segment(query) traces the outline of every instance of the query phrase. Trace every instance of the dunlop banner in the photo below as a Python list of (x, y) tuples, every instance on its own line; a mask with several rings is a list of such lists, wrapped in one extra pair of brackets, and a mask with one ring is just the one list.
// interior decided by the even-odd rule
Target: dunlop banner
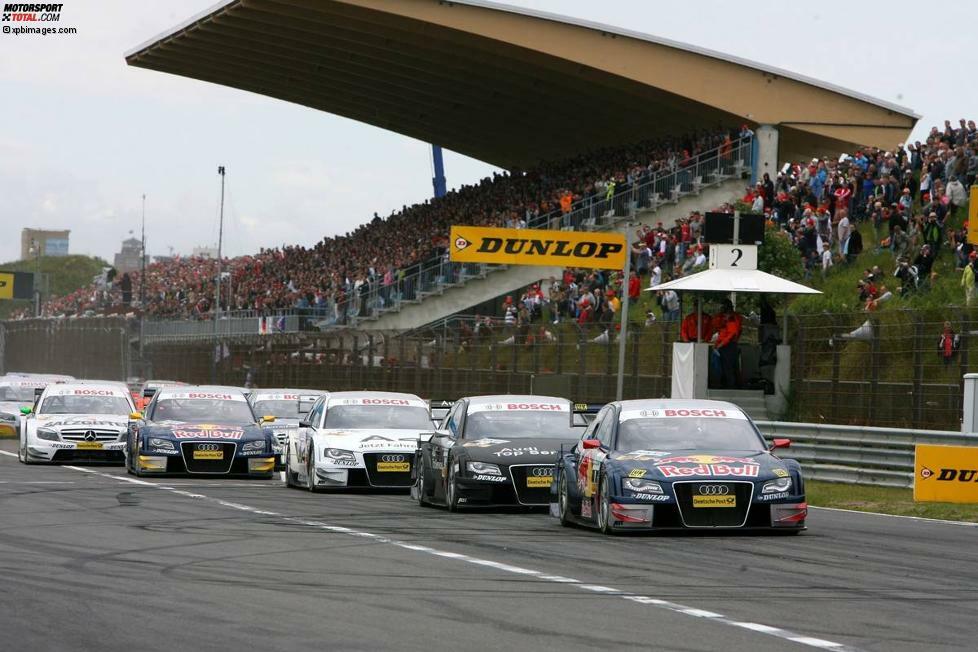
[(4, 272), (0, 272), (0, 299), (14, 299), (14, 291), (15, 277), (14, 273)]
[(978, 447), (916, 444), (915, 452), (914, 501), (925, 502), (978, 503)]
[(533, 265), (611, 269), (622, 269), (627, 255), (625, 236), (617, 233), (601, 233), (458, 226), (452, 226), (451, 231), (450, 257), (452, 261), (517, 265)]

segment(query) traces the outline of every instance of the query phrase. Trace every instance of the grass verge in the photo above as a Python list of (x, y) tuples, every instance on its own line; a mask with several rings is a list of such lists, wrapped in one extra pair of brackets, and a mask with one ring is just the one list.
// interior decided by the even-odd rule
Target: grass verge
[(851, 510), (938, 519), (978, 522), (978, 504), (914, 502), (912, 490), (886, 487), (879, 487), (811, 481), (805, 482), (808, 503), (813, 506), (838, 508)]

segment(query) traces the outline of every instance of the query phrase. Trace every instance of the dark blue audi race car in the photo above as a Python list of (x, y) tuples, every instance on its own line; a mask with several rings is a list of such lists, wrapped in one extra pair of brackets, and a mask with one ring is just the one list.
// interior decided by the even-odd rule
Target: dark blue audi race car
[(129, 426), (126, 465), (128, 472), (138, 476), (173, 474), (203, 474), (236, 475), (264, 478), (271, 478), (276, 467), (272, 433), (262, 425), (275, 419), (270, 416), (260, 420), (256, 417), (243, 391), (235, 387), (163, 387), (154, 396), (146, 408), (145, 416), (135, 413)]
[(775, 456), (771, 451), (790, 446), (790, 439), (776, 439), (769, 445), (745, 413), (732, 404), (715, 400), (626, 400), (608, 404), (598, 414), (579, 441), (561, 454), (555, 473), (549, 511), (565, 525), (577, 524), (593, 527), (607, 533), (622, 530), (695, 529), (763, 529), (794, 533), (804, 530), (807, 508), (802, 470), (796, 461)]

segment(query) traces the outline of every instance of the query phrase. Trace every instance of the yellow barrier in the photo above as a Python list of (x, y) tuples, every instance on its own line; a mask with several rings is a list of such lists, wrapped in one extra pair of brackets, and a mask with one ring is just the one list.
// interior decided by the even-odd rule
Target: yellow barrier
[(914, 501), (925, 502), (978, 503), (978, 447), (916, 444), (915, 452)]
[(462, 226), (452, 226), (450, 240), (450, 259), (457, 262), (466, 262), (517, 265), (534, 265), (610, 269), (623, 269), (627, 253), (625, 238), (622, 234), (480, 227)]
[(0, 299), (12, 299), (14, 295), (14, 283), (15, 275), (12, 273), (0, 272)]

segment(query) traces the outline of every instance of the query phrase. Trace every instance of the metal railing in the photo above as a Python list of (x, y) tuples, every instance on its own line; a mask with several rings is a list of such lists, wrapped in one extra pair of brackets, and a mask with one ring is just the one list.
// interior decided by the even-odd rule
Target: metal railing
[(902, 429), (786, 422), (757, 421), (756, 425), (766, 437), (789, 437), (793, 444), (782, 456), (801, 462), (806, 478), (823, 481), (904, 488), (912, 488), (914, 480), (914, 448), (916, 444), (932, 444), (978, 446), (978, 435), (950, 431)]

